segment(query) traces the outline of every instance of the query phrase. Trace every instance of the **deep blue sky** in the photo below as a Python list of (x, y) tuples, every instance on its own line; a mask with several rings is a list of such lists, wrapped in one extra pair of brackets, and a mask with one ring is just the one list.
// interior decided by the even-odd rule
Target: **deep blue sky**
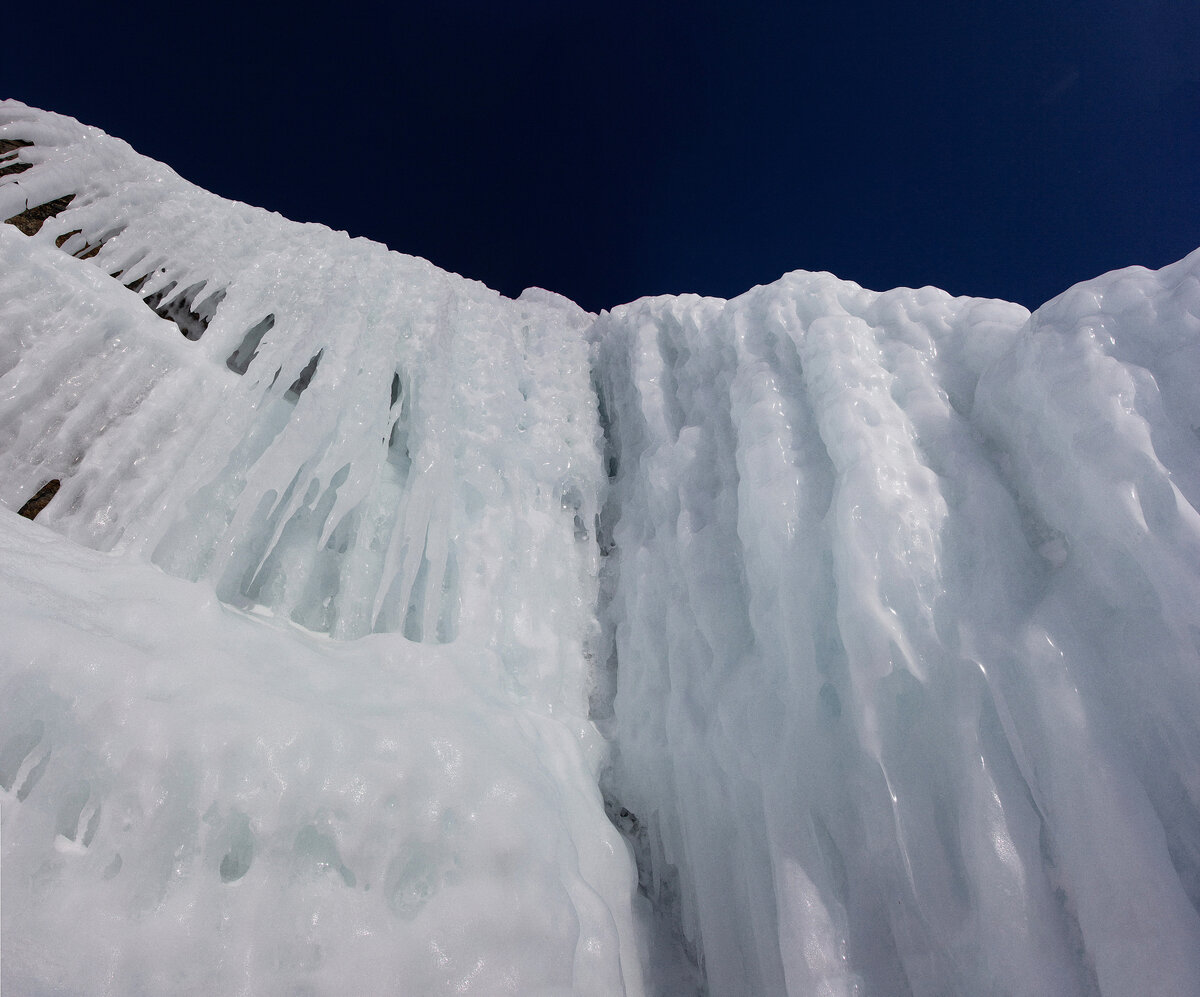
[(197, 6), (26, 3), (7, 11), (0, 92), (99, 126), (214, 192), (381, 241), (514, 295), (527, 285), (548, 286), (595, 310), (651, 293), (694, 291), (728, 297), (796, 268), (828, 270), (873, 288), (934, 283), (956, 293), (1005, 297), (1033, 307), (1077, 281), (1125, 264), (1163, 266), (1200, 245), (1200, 4), (1193, 0), (880, 2), (694, 3), (451, 2), (360, 9), (354, 4)]

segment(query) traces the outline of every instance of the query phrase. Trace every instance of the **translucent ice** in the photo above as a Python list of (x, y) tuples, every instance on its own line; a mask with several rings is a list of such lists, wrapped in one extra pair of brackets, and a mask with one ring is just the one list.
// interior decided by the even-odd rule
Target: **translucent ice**
[(732, 300), (653, 297), (595, 316), (544, 290), (514, 300), (383, 247), (215, 198), (94, 129), (11, 101), (0, 106), (1, 191), (0, 320), (0, 503), (38, 522), (0, 510), (0, 801), (3, 805), (3, 983), (17, 992), (876, 994), (1197, 994), (1200, 977), (1200, 252), (1155, 274), (1135, 267), (1076, 286), (1037, 311), (925, 289), (874, 293), (826, 274), (795, 273)]
[(1156, 274), (1134, 268), (1078, 286), (1038, 311), (924, 289), (875, 294), (823, 274), (794, 274), (731, 301), (658, 297), (602, 315), (592, 332), (614, 482), (601, 519), (606, 542), (605, 654), (618, 676), (607, 726), (620, 752), (605, 785), (635, 818), (643, 887), (704, 969), (711, 993), (853, 993), (1188, 994), (1200, 989), (1200, 528), (1197, 516), (1200, 252)]
[(17, 511), (50, 480), (61, 483), (33, 526), (5, 511), (0, 528), (4, 648), (0, 660), (0, 785), (3, 789), (4, 984), (14, 992), (201, 993), (641, 993), (641, 972), (631, 906), (636, 880), (625, 846), (605, 816), (596, 780), (603, 743), (586, 718), (599, 554), (577, 525), (595, 523), (603, 477), (584, 311), (548, 291), (513, 300), (382, 246), (217, 199), (91, 128), (7, 102), (0, 131), (34, 166), (0, 191), (0, 217), (74, 194), (33, 236), (0, 224), (0, 502)]

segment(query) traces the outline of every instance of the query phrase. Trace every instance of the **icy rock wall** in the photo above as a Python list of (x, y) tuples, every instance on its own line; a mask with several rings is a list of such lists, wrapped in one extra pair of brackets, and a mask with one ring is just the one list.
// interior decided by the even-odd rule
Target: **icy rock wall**
[[(97, 130), (7, 101), (0, 117), (0, 135), (33, 143), (18, 150), (33, 166), (0, 190), (0, 218), (69, 194), (74, 199), (27, 242), (10, 226), (1, 227), (0, 307), (3, 311), (0, 501), (15, 509), (49, 479), (63, 484), (41, 521), (89, 547), (135, 549), (179, 577), (211, 579), (226, 602), (265, 605), (311, 629), (348, 639), (380, 629), (435, 643), (516, 612), (512, 591), (579, 592), (569, 581), (594, 555), (587, 543), (563, 560), (557, 540), (590, 531), (597, 505), (596, 423), (583, 330), (590, 317), (562, 297), (533, 290), (517, 303), (420, 260), (314, 225), (304, 225), (206, 193)], [(87, 247), (88, 267), (68, 258)]]
[[(0, 158), (29, 167), (1, 176), (0, 257), (0, 503), (7, 507), (0, 534), (0, 810), (4, 824), (4, 988), (23, 993), (632, 993), (643, 992), (632, 910), (634, 867), (603, 809), (596, 781), (604, 746), (587, 719), (590, 656), (598, 635), (595, 521), (604, 480), (585, 329), (592, 318), (561, 296), (531, 289), (518, 302), (382, 246), (214, 197), (95, 129), (9, 101), (0, 103)], [(12, 514), (50, 480), (61, 486), (33, 525)]]
[(616, 674), (614, 703), (598, 711), (619, 752), (606, 786), (638, 851), (643, 888), (705, 971), (710, 994), (782, 993), (1190, 994), (1200, 989), (1200, 557), (1200, 408), (1200, 252), (1156, 274), (1136, 267), (1078, 286), (1030, 316), (1018, 305), (904, 289), (877, 294), (823, 274), (794, 274), (728, 302), (684, 296), (641, 300), (600, 317), (593, 332), (613, 487), (602, 517), (609, 668)]

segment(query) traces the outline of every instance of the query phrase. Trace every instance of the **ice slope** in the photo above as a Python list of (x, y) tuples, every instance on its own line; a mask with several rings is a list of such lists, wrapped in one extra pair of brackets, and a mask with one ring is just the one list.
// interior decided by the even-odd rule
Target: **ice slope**
[(635, 993), (788, 994), (1197, 994), (1200, 977), (1200, 252), (1155, 274), (1135, 267), (1077, 286), (1037, 311), (925, 289), (875, 293), (825, 274), (794, 273), (733, 300), (654, 297), (594, 317), (547, 291), (511, 300), (419, 260), (211, 196), (92, 128), (9, 101), (0, 103), (0, 215), (23, 227), (0, 225), (0, 503), (15, 510), (51, 478), (63, 485), (34, 525), (0, 512), (0, 789), (3, 793), (3, 983), (22, 992)]
[(504, 662), (490, 649), (414, 643), (382, 633), (340, 643), (274, 619), (251, 617), (220, 604), (209, 587), (167, 577), (154, 567), (86, 548), (0, 509), (0, 594), (5, 620), (0, 696), (0, 804), (3, 808), (3, 988), (11, 994), (551, 994), (640, 992), (638, 956), (627, 935), (632, 887), (624, 847), (603, 816), (587, 756), (573, 727), (523, 705), (501, 688)]

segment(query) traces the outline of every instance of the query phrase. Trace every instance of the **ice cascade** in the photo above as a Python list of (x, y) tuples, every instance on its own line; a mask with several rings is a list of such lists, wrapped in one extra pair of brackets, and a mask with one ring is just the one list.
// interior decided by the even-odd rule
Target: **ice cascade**
[(924, 288), (875, 293), (829, 275), (798, 272), (733, 299), (650, 297), (595, 316), (545, 290), (512, 299), (382, 246), (220, 199), (75, 120), (0, 101), (0, 265), (0, 690), (3, 987), (22, 993), (943, 994), (1198, 994), (1200, 977), (1200, 251), (1156, 273), (1135, 267), (1077, 285), (1038, 310)]

